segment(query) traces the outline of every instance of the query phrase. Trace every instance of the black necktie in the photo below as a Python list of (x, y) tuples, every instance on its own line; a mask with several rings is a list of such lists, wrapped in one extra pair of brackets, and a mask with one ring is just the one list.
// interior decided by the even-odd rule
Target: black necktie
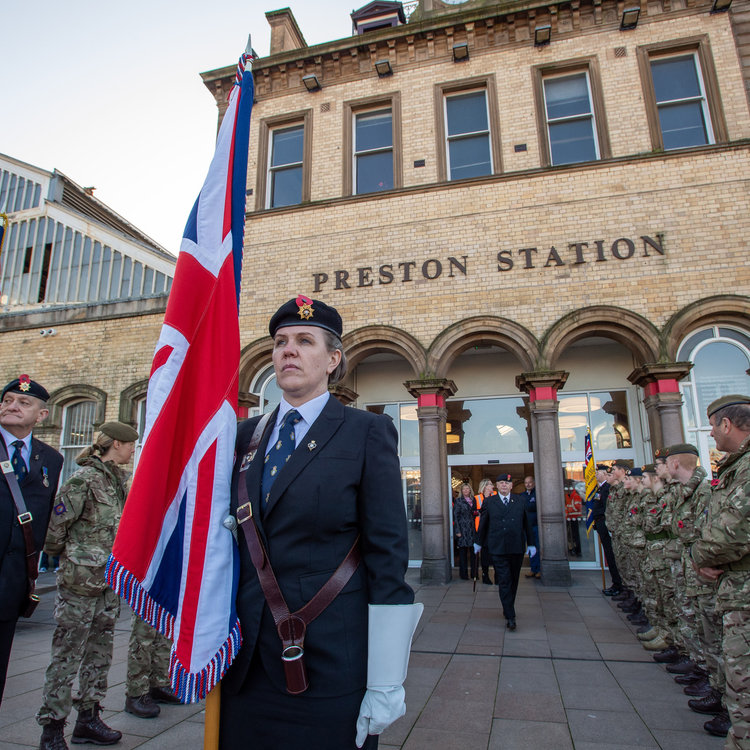
[(502, 499), (503, 503), (507, 506), (509, 501), (509, 499), (507, 496), (503, 496)]
[(21, 440), (17, 440), (12, 443), (15, 449), (11, 459), (14, 472), (19, 483), (28, 475), (27, 467), (22, 455), (22, 449), (25, 443)]
[(302, 418), (297, 410), (292, 409), (285, 414), (279, 429), (279, 435), (277, 441), (271, 448), (265, 458), (261, 487), (261, 493), (264, 508), (268, 502), (272, 485), (281, 469), (289, 459), (295, 447), (295, 434), (294, 427)]

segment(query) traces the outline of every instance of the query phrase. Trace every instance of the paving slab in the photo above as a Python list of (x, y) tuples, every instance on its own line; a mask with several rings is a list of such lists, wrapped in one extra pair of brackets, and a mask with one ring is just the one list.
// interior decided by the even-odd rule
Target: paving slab
[[(409, 579), (426, 611), (416, 631), (406, 684), (406, 714), (384, 732), (379, 747), (384, 750), (630, 750), (636, 747), (669, 750), (720, 750), (724, 742), (703, 732), (705, 718), (690, 711), (681, 689), (638, 643), (632, 626), (611, 601), (602, 596), (599, 572), (573, 571), (571, 588), (546, 588), (539, 580), (521, 578), (517, 602), (518, 630), (506, 630), (496, 586), (478, 583), (474, 593), (471, 582), (456, 580), (445, 586), (420, 586), (417, 571), (410, 571)], [(53, 630), (54, 575), (44, 573), (39, 579), (44, 598), (33, 618), (18, 624), (4, 700), (0, 710), (0, 750), (25, 750), (38, 747), (40, 729), (33, 718), (39, 706)], [(158, 719), (143, 720), (124, 713), (126, 659), (131, 616), (125, 605), (116, 628), (113, 662), (103, 717), (125, 734), (117, 749), (192, 750), (203, 747), (204, 705), (164, 706)], [(69, 737), (75, 716), (67, 723)]]

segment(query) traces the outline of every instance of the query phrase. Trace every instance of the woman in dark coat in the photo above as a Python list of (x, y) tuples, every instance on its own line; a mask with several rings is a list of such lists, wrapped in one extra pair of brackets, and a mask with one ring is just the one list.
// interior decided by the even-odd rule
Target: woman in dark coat
[(459, 556), (459, 574), (461, 579), (468, 580), (469, 576), (468, 572), (469, 566), (467, 561), (471, 558), (471, 578), (476, 577), (477, 569), (476, 560), (473, 554), (473, 548), (475, 528), (474, 520), (476, 515), (476, 509), (472, 487), (466, 483), (461, 486), (460, 495), (454, 503), (454, 530)]

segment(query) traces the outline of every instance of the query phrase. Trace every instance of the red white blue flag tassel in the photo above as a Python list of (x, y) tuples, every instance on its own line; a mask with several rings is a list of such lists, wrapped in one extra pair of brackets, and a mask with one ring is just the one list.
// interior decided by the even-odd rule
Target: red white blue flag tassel
[(244, 228), (249, 126), (253, 95), (250, 44), (241, 59), (206, 180), (187, 221), (160, 337), (156, 347), (148, 387), (146, 423), (142, 450), (106, 572), (107, 583), (131, 605), (133, 611), (173, 640), (170, 671), (172, 688), (184, 703), (201, 700), (220, 680), (239, 650), (241, 639), (235, 603), (239, 572), (238, 550), (232, 533), (221, 524), (228, 514), (236, 432), (240, 346), (238, 312)]

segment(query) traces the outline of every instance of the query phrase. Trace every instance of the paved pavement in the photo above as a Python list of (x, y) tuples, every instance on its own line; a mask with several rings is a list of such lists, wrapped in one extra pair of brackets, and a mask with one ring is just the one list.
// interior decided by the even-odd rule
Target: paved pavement
[[(517, 601), (518, 630), (506, 632), (495, 587), (479, 584), (475, 594), (471, 582), (457, 580), (446, 586), (421, 586), (411, 581), (426, 609), (414, 641), (406, 686), (407, 714), (382, 735), (380, 749), (427, 750), (616, 750), (631, 748), (662, 748), (666, 750), (721, 750), (724, 741), (708, 736), (701, 727), (706, 718), (689, 711), (683, 691), (640, 645), (624, 615), (600, 593), (601, 576), (599, 572), (575, 571), (571, 588), (549, 588), (522, 576)], [(42, 588), (49, 588), (33, 619), (19, 622), (0, 717), (0, 750), (18, 750), (38, 747), (40, 729), (35, 722), (54, 624), (52, 616), (54, 579), (50, 573), (41, 576)], [(164, 706), (158, 719), (142, 720), (123, 712), (130, 611), (125, 605), (115, 635), (114, 658), (103, 718), (124, 735), (118, 749), (199, 750), (202, 746), (204, 706)]]

